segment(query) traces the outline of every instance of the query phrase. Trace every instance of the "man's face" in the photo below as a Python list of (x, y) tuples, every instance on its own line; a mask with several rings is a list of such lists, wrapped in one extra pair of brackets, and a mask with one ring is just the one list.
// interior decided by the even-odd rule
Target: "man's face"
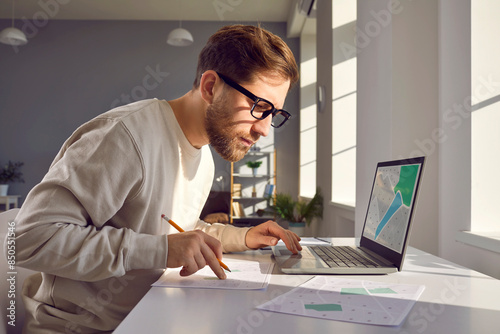
[[(205, 126), (210, 143), (219, 155), (226, 160), (234, 162), (242, 159), (248, 151), (258, 140), (262, 136), (267, 136), (271, 126), (271, 115), (262, 120), (258, 120), (253, 117), (250, 112), (253, 102), (244, 95), (225, 84), (222, 92), (207, 109), (205, 121)], [(290, 81), (271, 77), (258, 76), (253, 82), (245, 84), (241, 83), (239, 84), (257, 96), (264, 98), (274, 104), (276, 108), (282, 108), (290, 85)]]

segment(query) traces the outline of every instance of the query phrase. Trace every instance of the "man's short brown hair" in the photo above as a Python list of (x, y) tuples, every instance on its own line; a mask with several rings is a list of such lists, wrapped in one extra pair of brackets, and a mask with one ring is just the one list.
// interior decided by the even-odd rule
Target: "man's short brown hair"
[(208, 70), (213, 70), (225, 75), (238, 82), (251, 82), (256, 74), (267, 74), (290, 80), (291, 86), (299, 80), (298, 68), (293, 53), (284, 41), (279, 37), (259, 27), (247, 25), (230, 25), (222, 28), (211, 36), (199, 56), (196, 77), (192, 88), (198, 88), (203, 73)]

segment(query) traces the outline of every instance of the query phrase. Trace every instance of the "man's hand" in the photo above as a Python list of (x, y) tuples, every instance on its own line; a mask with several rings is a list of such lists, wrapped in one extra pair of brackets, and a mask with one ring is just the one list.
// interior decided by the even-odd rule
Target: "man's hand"
[(180, 272), (180, 276), (188, 276), (193, 274), (207, 265), (211, 266), (210, 267), (219, 279), (225, 279), (226, 275), (223, 269), (220, 265), (217, 259), (222, 259), (222, 246), (218, 240), (199, 230), (168, 235), (168, 248), (167, 267), (172, 268), (183, 267)]
[(248, 248), (255, 249), (268, 246), (274, 246), (281, 239), (293, 254), (297, 254), (302, 248), (299, 243), (300, 239), (296, 234), (283, 228), (273, 221), (268, 221), (251, 228), (246, 235), (246, 244)]

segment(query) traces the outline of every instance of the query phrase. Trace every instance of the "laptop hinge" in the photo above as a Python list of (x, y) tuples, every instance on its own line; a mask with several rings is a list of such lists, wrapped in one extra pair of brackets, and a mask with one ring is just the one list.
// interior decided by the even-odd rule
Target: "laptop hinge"
[(360, 246), (359, 248), (358, 246), (358, 250), (363, 253), (366, 253), (369, 258), (371, 257), (374, 258), (379, 261), (382, 265), (387, 266), (395, 266), (395, 264), (376, 253), (372, 251), (365, 247)]

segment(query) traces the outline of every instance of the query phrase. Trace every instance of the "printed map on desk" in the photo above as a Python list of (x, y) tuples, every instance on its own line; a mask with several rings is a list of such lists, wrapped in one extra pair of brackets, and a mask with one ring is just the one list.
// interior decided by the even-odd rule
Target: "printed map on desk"
[(151, 286), (185, 288), (202, 288), (225, 289), (236, 289), (245, 290), (264, 289), (268, 286), (274, 263), (261, 263), (254, 261), (245, 261), (229, 259), (224, 259), (223, 262), (230, 268), (231, 272), (226, 271), (227, 279), (221, 280), (217, 278), (209, 266), (207, 266), (190, 276), (185, 277), (179, 276), (180, 268), (172, 270), (166, 270), (157, 282), (153, 283)]
[(396, 326), (400, 325), (406, 317), (426, 287), (419, 285), (395, 284), (360, 280), (336, 278), (331, 276), (316, 276), (304, 284), (268, 302), (257, 307), (263, 310), (326, 319), (377, 325)]

